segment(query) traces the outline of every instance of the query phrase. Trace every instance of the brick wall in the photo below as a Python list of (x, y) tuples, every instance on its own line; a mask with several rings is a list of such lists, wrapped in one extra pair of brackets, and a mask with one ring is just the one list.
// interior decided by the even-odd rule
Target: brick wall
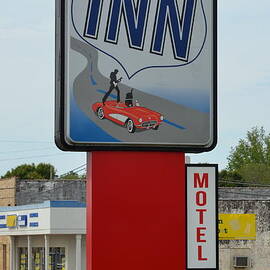
[(15, 204), (15, 186), (16, 180), (15, 178), (12, 178), (8, 179), (0, 179), (0, 206), (14, 206)]
[[(16, 187), (15, 189), (16, 180), (15, 178), (11, 178), (9, 179), (0, 179), (0, 205), (3, 206), (14, 206), (15, 204), (15, 195)], [(6, 236), (0, 236), (0, 270), (10, 270), (9, 266), (10, 244), (10, 237)], [(6, 269), (4, 268), (6, 265)]]

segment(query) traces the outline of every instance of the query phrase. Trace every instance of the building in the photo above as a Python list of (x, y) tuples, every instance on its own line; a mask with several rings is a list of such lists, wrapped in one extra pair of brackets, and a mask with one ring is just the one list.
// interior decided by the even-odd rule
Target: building
[(74, 201), (46, 201), (40, 204), (36, 204), (20, 206), (16, 206), (0, 207), (0, 235), (10, 236), (10, 256), (7, 256), (7, 246), (3, 246), (3, 255), (2, 270), (12, 270), (82, 270), (86, 269), (85, 261), (86, 247), (85, 241), (86, 227), (86, 212), (85, 203)]
[[(39, 180), (19, 179), (14, 177), (7, 179), (0, 179), (0, 206), (15, 206), (41, 203), (47, 200), (73, 200), (81, 202), (86, 202), (86, 180), (63, 180), (59, 179), (53, 180)], [(9, 265), (10, 259), (9, 261), (10, 240), (8, 236), (0, 236), (0, 270), (10, 269)]]
[[(253, 240), (249, 239), (237, 239), (237, 235), (235, 240), (219, 240), (219, 260), (220, 270), (244, 269), (262, 270), (269, 269), (270, 261), (270, 189), (266, 187), (236, 187), (234, 188), (219, 188), (219, 213), (230, 214), (251, 214), (255, 215), (255, 237)], [(237, 223), (232, 225), (237, 226)]]
[[(219, 189), (219, 195), (218, 208), (220, 214), (252, 214), (256, 216), (256, 235), (254, 239), (245, 239), (223, 240), (219, 240), (219, 260), (220, 270), (250, 269), (255, 270), (264, 270), (269, 268), (270, 262), (270, 188), (264, 187), (237, 187), (231, 188), (225, 187)], [(71, 211), (71, 208), (48, 206), (49, 202), (43, 203), (39, 203), (45, 200), (76, 200), (81, 202), (85, 202), (85, 180), (20, 180), (13, 178), (11, 179), (0, 180), (0, 204), (10, 207), (6, 208), (0, 208), (0, 224), (3, 224), (4, 220), (1, 216), (7, 216), (7, 211), (10, 211), (10, 215), (14, 214), (19, 215), (30, 215), (30, 211), (34, 209), (38, 211), (59, 211), (58, 221), (59, 223), (70, 215), (66, 215), (59, 221), (59, 216), (67, 211)], [(52, 226), (41, 234), (38, 227), (31, 227), (31, 233), (26, 233), (26, 228), (21, 227), (17, 229), (0, 228), (0, 258), (0, 270), (9, 270), (10, 263), (14, 265), (19, 263), (18, 260), (19, 253), (22, 261), (28, 259), (28, 245), (31, 246), (32, 254), (42, 254), (47, 240), (48, 260), (52, 254), (58, 253), (58, 258), (65, 256), (66, 259), (69, 250), (75, 253), (75, 247), (82, 240), (82, 247), (81, 252), (85, 253), (84, 233), (73, 228), (70, 233), (58, 234), (54, 230), (56, 223)], [(16, 246), (17, 253), (9, 255), (10, 242), (14, 248)], [(4, 236), (3, 232), (14, 232), (10, 234), (11, 238)], [(36, 206), (23, 206), (29, 202), (34, 202)], [(42, 255), (32, 255), (38, 260), (42, 260)], [(71, 263), (66, 262), (66, 270), (71, 268)], [(21, 270), (31, 270), (26, 268), (17, 268)], [(32, 267), (32, 270), (39, 270), (38, 265), (37, 268)], [(83, 262), (84, 258), (82, 256), (82, 267), (85, 267)], [(29, 210), (24, 209), (28, 207), (35, 207)], [(14, 208), (10, 208), (14, 204), (18, 205)], [(63, 243), (62, 247), (56, 244)], [(65, 242), (65, 250), (62, 249)], [(57, 217), (49, 216), (52, 219)], [(17, 258), (14, 263), (14, 256)], [(61, 231), (66, 231), (62, 227)], [(19, 234), (13, 234), (17, 231)], [(241, 268), (236, 266), (240, 264)], [(72, 263), (76, 261), (74, 258)]]

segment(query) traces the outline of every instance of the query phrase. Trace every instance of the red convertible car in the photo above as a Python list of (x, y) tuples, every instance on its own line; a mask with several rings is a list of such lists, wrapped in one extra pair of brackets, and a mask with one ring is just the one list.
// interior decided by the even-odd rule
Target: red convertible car
[(151, 129), (158, 130), (159, 126), (163, 120), (163, 116), (159, 113), (144, 107), (140, 106), (129, 106), (122, 102), (117, 103), (116, 101), (106, 101), (104, 105), (102, 102), (93, 103), (92, 108), (95, 113), (96, 113), (99, 119), (108, 119), (118, 124), (126, 127), (129, 133), (134, 133), (136, 129)]

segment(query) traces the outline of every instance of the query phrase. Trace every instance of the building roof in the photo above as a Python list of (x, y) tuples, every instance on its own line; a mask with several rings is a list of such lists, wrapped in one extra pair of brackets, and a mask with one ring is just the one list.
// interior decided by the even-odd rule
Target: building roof
[(268, 187), (219, 187), (218, 191), (219, 199), (220, 200), (252, 200), (265, 201), (270, 200), (270, 188)]
[(4, 206), (0, 207), (0, 212), (14, 211), (23, 210), (37, 209), (48, 208), (52, 207), (51, 208), (55, 207), (56, 208), (63, 207), (68, 208), (70, 207), (75, 208), (82, 207), (86, 207), (86, 204), (78, 201), (74, 201), (66, 200), (64, 201), (44, 201), (43, 203), (35, 204), (24, 205), (16, 206)]

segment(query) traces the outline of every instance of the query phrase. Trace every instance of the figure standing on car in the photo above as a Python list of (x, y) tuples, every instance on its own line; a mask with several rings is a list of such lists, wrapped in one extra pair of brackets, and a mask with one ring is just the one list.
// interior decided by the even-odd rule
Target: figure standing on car
[(118, 87), (118, 83), (122, 80), (122, 77), (118, 79), (117, 78), (116, 74), (117, 76), (118, 71), (116, 68), (112, 73), (111, 71), (110, 78), (110, 87), (106, 94), (104, 96), (102, 100), (103, 104), (105, 104), (105, 102), (110, 94), (113, 90), (114, 88), (117, 92), (117, 102), (120, 102), (120, 91)]

